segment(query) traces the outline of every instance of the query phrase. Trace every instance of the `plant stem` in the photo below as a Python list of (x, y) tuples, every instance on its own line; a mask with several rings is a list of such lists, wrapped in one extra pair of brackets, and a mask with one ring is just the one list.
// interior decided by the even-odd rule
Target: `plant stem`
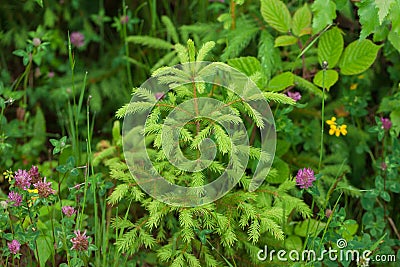
[[(125, 52), (125, 57), (128, 58), (129, 58), (129, 48), (127, 40), (127, 26), (125, 22), (124, 24), (122, 24), (122, 36), (124, 44)], [(133, 88), (133, 84), (131, 70), (130, 64), (128, 60), (126, 62), (126, 70), (128, 78), (129, 89), (131, 89)], [(125, 18), (126, 14), (126, 5), (125, 0), (123, 0), (122, 4), (123, 6), (123, 15)]]
[(320, 149), (320, 155), (318, 167), (318, 172), (320, 172), (322, 162), (323, 152), (323, 147), (324, 129), (324, 118), (325, 100), (325, 86), (324, 84), (326, 72), (326, 67), (324, 67), (323, 70), (322, 88), (323, 90), (322, 101), (321, 120), (321, 130)]

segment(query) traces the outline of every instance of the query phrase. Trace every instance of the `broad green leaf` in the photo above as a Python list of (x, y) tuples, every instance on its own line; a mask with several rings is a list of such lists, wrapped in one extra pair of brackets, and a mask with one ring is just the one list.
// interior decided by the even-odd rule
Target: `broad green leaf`
[(281, 91), (285, 89), (290, 86), (294, 85), (294, 77), (292, 73), (290, 72), (285, 72), (283, 73), (278, 75), (271, 79), (266, 90), (274, 92)]
[(57, 17), (52, 10), (48, 7), (45, 12), (44, 15), (44, 25), (50, 27), (48, 28), (52, 28), (55, 24), (56, 20), (57, 22)]
[(315, 84), (320, 87), (325, 87), (327, 90), (331, 89), (329, 88), (334, 85), (338, 80), (338, 75), (337, 71), (333, 70), (326, 70), (325, 75), (325, 79), (323, 82), (323, 70), (320, 70), (315, 76), (313, 80), (314, 84)]
[(49, 236), (39, 236), (36, 241), (38, 254), (39, 261), (40, 267), (46, 266), (46, 262), (50, 257), (53, 250), (52, 246), (52, 242)]
[(400, 37), (399, 33), (397, 33), (392, 30), (393, 31), (390, 31), (388, 35), (388, 39), (393, 46), (394, 47), (400, 52)]
[(38, 5), (43, 8), (43, 0), (35, 0)]
[(339, 60), (343, 50), (344, 44), (343, 37), (339, 29), (335, 27), (323, 33), (320, 38), (318, 44), (318, 58), (321, 65), (323, 61), (328, 61), (328, 68), (334, 68)]
[(396, 32), (399, 33), (400, 31), (400, 16), (397, 14), (400, 14), (400, 1), (395, 1), (392, 5), (389, 13), (389, 17), (391, 21), (391, 30)]
[(324, 29), (327, 25), (332, 24), (334, 18), (335, 20), (336, 16), (336, 4), (331, 0), (317, 0), (312, 4), (311, 8), (314, 14), (314, 16), (312, 24), (313, 33), (315, 34), (319, 32)]
[(275, 176), (267, 176), (267, 182), (275, 184), (279, 184), (282, 183), (288, 179), (290, 170), (289, 171), (289, 166), (286, 162), (282, 160), (278, 157), (276, 157), (275, 156), (274, 161), (272, 166), (277, 170), (277, 175)]
[(266, 22), (273, 28), (280, 32), (285, 33), (289, 32), (291, 24), (291, 16), (286, 4), (279, 0), (262, 0), (261, 5), (261, 13)]
[(293, 17), (292, 24), (292, 31), (294, 35), (299, 36), (299, 37), (308, 33), (308, 32), (311, 33), (310, 24), (311, 26), (312, 15), (309, 8), (307, 4), (304, 5), (304, 6), (298, 9), (295, 13)]
[(395, 0), (375, 0), (376, 7), (378, 8), (378, 16), (380, 25), (382, 25), (383, 21), (390, 11), (390, 9)]
[(362, 27), (361, 28), (360, 39), (364, 39), (369, 36), (369, 35), (375, 31), (375, 28), (379, 26), (378, 11), (376, 8), (374, 0), (362, 0), (355, 5), (359, 8), (358, 9), (359, 20)]
[[(310, 92), (321, 98), (323, 97), (323, 93), (322, 90), (309, 81), (299, 76), (295, 75), (294, 76), (294, 81), (296, 85), (296, 87), (301, 88)], [(327, 95), (325, 95), (325, 100), (327, 97)]]
[(261, 70), (261, 65), (258, 59), (254, 57), (239, 57), (241, 58), (228, 59), (228, 65), (239, 70), (248, 76), (250, 76), (255, 73)]
[(318, 233), (323, 230), (326, 224), (326, 223), (312, 219), (309, 219), (305, 220), (295, 226), (294, 231), (295, 234), (302, 237), (306, 237), (308, 235), (314, 235)]
[(339, 64), (341, 74), (346, 75), (354, 75), (362, 73), (366, 70), (372, 65), (376, 58), (378, 51), (381, 46), (375, 45), (372, 41), (368, 40), (361, 40), (359, 41), (355, 41), (349, 44), (346, 48)]
[(297, 37), (288, 35), (281, 35), (283, 36), (279, 36), (275, 39), (275, 43), (274, 46), (276, 47), (283, 46), (287, 46), (291, 45), (296, 44), (298, 40)]
[(395, 131), (397, 135), (399, 134), (400, 130), (400, 109), (399, 109), (392, 111), (390, 114), (390, 120), (391, 120), (393, 124), (392, 127)]
[(46, 140), (46, 124), (44, 115), (40, 107), (37, 107), (36, 114), (34, 122), (33, 135), (33, 140), (32, 140), (35, 146), (43, 146)]
[(302, 249), (302, 240), (299, 236), (293, 235), (291, 235), (287, 237), (284, 242), (285, 248), (288, 250), (292, 250), (301, 251)]

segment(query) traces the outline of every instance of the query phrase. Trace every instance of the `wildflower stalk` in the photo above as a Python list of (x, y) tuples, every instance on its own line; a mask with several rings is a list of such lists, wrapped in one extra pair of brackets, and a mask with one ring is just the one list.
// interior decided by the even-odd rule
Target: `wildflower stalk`
[[(90, 100), (92, 96), (90, 94), (87, 101), (86, 119), (87, 121), (87, 173), (89, 177), (91, 175), (90, 174), (94, 175), (94, 169), (92, 164), (91, 163), (92, 156), (91, 145), (91, 140), (93, 129), (93, 122), (91, 126), (90, 119)], [(91, 186), (92, 186), (93, 197), (94, 213), (95, 227), (94, 238), (94, 242), (97, 247), (99, 247), (99, 242), (100, 234), (99, 236), (100, 231), (98, 223), (98, 207), (96, 193), (96, 183), (92, 182)], [(98, 266), (100, 266), (100, 259), (99, 250), (95, 250), (95, 255), (96, 261)]]
[[(55, 233), (54, 220), (53, 222), (54, 216), (54, 208), (53, 208), (51, 221), (52, 233), (52, 242), (53, 246), (52, 246), (54, 249), (54, 245), (56, 241), (55, 237)], [(56, 266), (55, 261), (55, 251), (53, 248), (52, 253), (52, 259), (51, 257), (52, 262), (52, 266), (54, 267)], [(47, 206), (47, 210), (49, 214), (51, 214), (49, 206)]]
[[(320, 149), (320, 154), (318, 168), (318, 172), (320, 172), (322, 162), (323, 150), (323, 144), (324, 124), (324, 115), (325, 103), (324, 105), (325, 99), (325, 85), (324, 85), (326, 74), (326, 70), (328, 65), (326, 61), (323, 61), (322, 64), (323, 71), (322, 86), (323, 93), (322, 96), (321, 120), (321, 130)], [(308, 220), (307, 229), (307, 237), (305, 242), (303, 246), (304, 251), (306, 247), (310, 236), (309, 235), (310, 224), (310, 220)], [(313, 212), (315, 204), (315, 200), (313, 196), (312, 200), (311, 211)]]
[[(125, 58), (128, 59), (129, 57), (129, 48), (127, 40), (127, 23), (123, 23), (122, 26), (122, 36), (124, 44), (125, 50)], [(129, 87), (130, 89), (133, 88), (132, 77), (131, 73), (131, 69), (129, 61), (127, 59), (126, 64), (126, 70), (128, 78)], [(122, 7), (123, 13), (123, 17), (125, 17), (127, 16), (126, 11), (126, 5), (125, 0), (122, 1), (123, 9)]]
[(318, 167), (318, 173), (320, 170), (322, 162), (323, 150), (323, 143), (324, 125), (324, 115), (325, 103), (324, 105), (325, 99), (325, 86), (324, 84), (326, 75), (327, 63), (325, 60), (322, 64), (323, 69), (322, 88), (323, 92), (322, 99), (321, 120), (321, 130), (320, 149), (320, 155)]

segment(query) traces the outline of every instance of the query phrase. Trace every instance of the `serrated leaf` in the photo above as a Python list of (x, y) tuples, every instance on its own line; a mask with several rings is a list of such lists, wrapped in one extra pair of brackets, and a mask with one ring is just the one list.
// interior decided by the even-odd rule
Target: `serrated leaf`
[(372, 65), (376, 58), (378, 51), (381, 46), (375, 45), (372, 41), (368, 40), (362, 40), (358, 41), (355, 41), (349, 44), (344, 51), (343, 56), (339, 64), (341, 74), (346, 75), (354, 75), (362, 73), (366, 70)]
[[(323, 70), (320, 70), (315, 76), (313, 80), (314, 84), (315, 84), (320, 87), (325, 87), (328, 91), (331, 86), (333, 86), (338, 80), (338, 72), (334, 70), (326, 70), (325, 73), (325, 80), (324, 77)], [(324, 78), (324, 82), (323, 80)]]
[(395, 0), (375, 0), (376, 7), (378, 8), (378, 16), (380, 25), (382, 25), (383, 21), (390, 11), (390, 9)]
[(287, 46), (291, 45), (296, 44), (298, 40), (297, 37), (288, 35), (281, 35), (283, 36), (278, 36), (275, 40), (274, 46), (276, 47), (283, 46)]
[(291, 16), (286, 4), (279, 0), (262, 0), (261, 5), (261, 13), (265, 21), (273, 28), (280, 32), (285, 33), (289, 32), (291, 24)]
[(378, 11), (376, 8), (374, 0), (363, 0), (355, 4), (358, 8), (358, 10), (359, 20), (362, 27), (361, 28), (360, 39), (364, 39), (369, 36), (369, 35), (375, 31), (375, 28), (379, 26)]
[(332, 68), (336, 66), (336, 65), (339, 60), (343, 50), (344, 44), (343, 37), (339, 29), (335, 27), (323, 33), (320, 37), (318, 44), (318, 58), (321, 65), (323, 61), (328, 61), (328, 68)]
[(305, 34), (310, 30), (306, 31), (305, 30), (305, 29), (309, 29), (310, 25), (311, 25), (312, 15), (309, 8), (307, 4), (304, 5), (304, 6), (296, 10), (296, 11), (293, 17), (292, 24), (292, 31), (295, 35), (300, 37), (301, 36)]
[(334, 18), (335, 20), (336, 16), (336, 5), (333, 1), (329, 0), (317, 0), (312, 4), (311, 8), (314, 14), (314, 16), (312, 24), (313, 33), (315, 34), (319, 32), (324, 29), (327, 25), (332, 24)]
[(292, 73), (290, 72), (285, 72), (283, 73), (278, 75), (271, 79), (268, 85), (267, 90), (269, 91), (276, 92), (281, 91), (285, 89), (290, 86), (294, 85), (294, 77)]

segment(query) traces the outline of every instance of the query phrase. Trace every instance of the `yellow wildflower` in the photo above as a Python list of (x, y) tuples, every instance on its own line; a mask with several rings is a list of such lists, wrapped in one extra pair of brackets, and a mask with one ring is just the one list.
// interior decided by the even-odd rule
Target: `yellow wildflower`
[(33, 193), (38, 194), (38, 190), (36, 189), (28, 189), (26, 190), (30, 193)]
[(331, 126), (330, 127), (329, 134), (331, 135), (335, 135), (338, 137), (339, 137), (341, 133), (344, 137), (347, 133), (347, 125), (343, 124), (343, 125), (338, 126), (336, 122), (336, 117), (332, 117), (331, 119), (326, 121), (327, 124)]
[[(31, 207), (38, 198), (39, 200), (39, 196), (35, 195), (37, 196), (31, 196), (31, 197), (28, 201), (28, 207)], [(36, 189), (27, 189), (27, 190), (29, 193), (38, 194), (38, 190)]]
[(326, 121), (327, 124), (330, 125), (336, 125), (336, 117), (332, 117), (331, 119)]
[(13, 178), (13, 172), (10, 170), (6, 170), (6, 172), (5, 170), (3, 174), (6, 180), (7, 178), (10, 184), (11, 182), (11, 181)]

